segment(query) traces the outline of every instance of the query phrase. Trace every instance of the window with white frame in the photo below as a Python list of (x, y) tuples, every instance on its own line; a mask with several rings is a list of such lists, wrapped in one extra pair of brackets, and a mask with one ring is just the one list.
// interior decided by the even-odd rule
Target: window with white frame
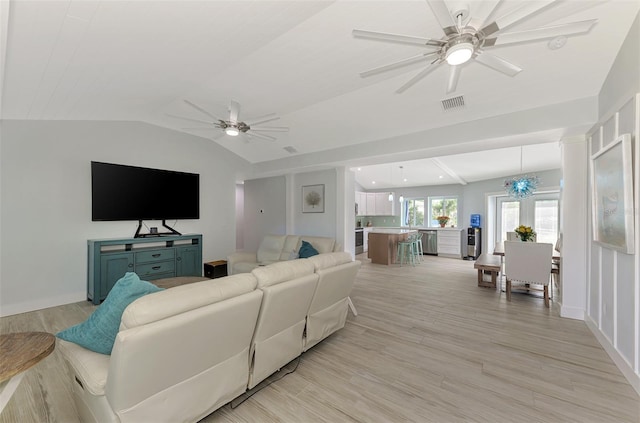
[(402, 201), (401, 210), (401, 220), (402, 226), (421, 227), (425, 225), (425, 200), (422, 198), (407, 198)]
[(435, 227), (439, 226), (438, 217), (443, 216), (448, 216), (449, 220), (446, 225), (449, 226), (458, 226), (458, 197), (453, 197), (442, 196), (438, 197), (428, 197), (428, 216), (427, 218), (428, 226)]

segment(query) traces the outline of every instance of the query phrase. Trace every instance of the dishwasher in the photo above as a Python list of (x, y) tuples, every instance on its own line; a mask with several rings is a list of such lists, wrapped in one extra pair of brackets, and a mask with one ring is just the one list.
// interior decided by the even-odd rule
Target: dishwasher
[(437, 255), (437, 230), (421, 230), (418, 232), (422, 233), (422, 237), (423, 255)]

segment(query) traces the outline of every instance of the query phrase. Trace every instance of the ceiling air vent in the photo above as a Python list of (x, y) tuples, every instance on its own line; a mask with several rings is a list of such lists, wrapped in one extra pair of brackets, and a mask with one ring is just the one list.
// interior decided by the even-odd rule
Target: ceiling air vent
[(465, 104), (463, 96), (456, 96), (458, 97), (454, 97), (447, 99), (441, 101), (442, 105), (444, 111), (448, 111), (456, 109), (464, 108)]
[(282, 148), (288, 152), (288, 153), (293, 154), (294, 154), (298, 152), (294, 147), (290, 146), (287, 146)]

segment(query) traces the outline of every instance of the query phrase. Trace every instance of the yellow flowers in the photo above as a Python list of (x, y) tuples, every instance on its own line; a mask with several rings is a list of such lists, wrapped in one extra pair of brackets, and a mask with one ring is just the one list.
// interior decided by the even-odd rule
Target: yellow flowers
[(522, 241), (528, 241), (532, 240), (536, 236), (536, 232), (532, 230), (533, 229), (529, 226), (521, 225), (514, 230)]

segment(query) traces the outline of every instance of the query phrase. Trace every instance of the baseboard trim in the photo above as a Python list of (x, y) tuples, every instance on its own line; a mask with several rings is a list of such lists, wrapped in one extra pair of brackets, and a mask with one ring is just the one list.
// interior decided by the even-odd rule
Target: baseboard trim
[(569, 318), (579, 320), (585, 320), (585, 310), (581, 308), (571, 307), (561, 304), (560, 309), (560, 316), (565, 318)]
[(640, 396), (640, 375), (634, 372), (631, 366), (626, 360), (609, 341), (605, 335), (600, 330), (597, 325), (590, 316), (586, 316), (585, 321), (588, 327), (621, 372), (638, 394)]
[(4, 317), (43, 309), (87, 300), (87, 295), (86, 291), (40, 300), (0, 306), (0, 317)]

